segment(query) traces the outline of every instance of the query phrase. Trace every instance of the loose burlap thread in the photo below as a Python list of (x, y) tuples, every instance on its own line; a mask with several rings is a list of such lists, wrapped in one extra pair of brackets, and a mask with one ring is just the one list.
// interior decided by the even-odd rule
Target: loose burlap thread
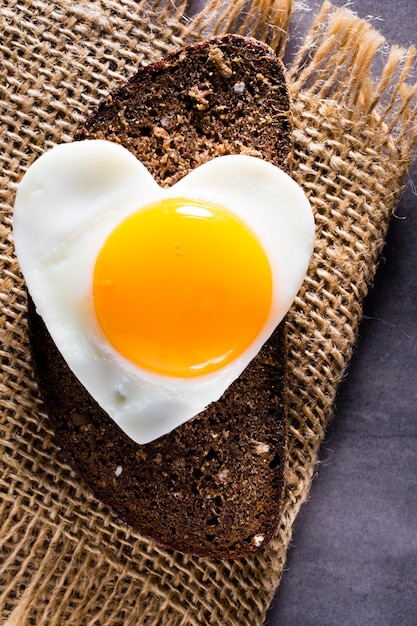
[(28, 165), (54, 143), (69, 141), (88, 110), (122, 80), (128, 78), (141, 63), (147, 63), (185, 42), (228, 31), (257, 36), (283, 55), (292, 11), (291, 0), (238, 1), (226, 6), (221, 0), (214, 0), (192, 17), (185, 19), (186, 2), (174, 7), (161, 2), (148, 3), (129, 0), (94, 0), (87, 2), (43, 0), (3, 0), (1, 12), (0, 83), (1, 161), (1, 382), (0, 623), (15, 626), (33, 625), (180, 626), (261, 624), (281, 576), (294, 518), (308, 493), (319, 446), (332, 413), (335, 395), (354, 348), (364, 298), (373, 278), (385, 236), (417, 138), (417, 86), (414, 78), (414, 51), (393, 47), (385, 53), (385, 62), (380, 77), (372, 79), (372, 66), (384, 39), (366, 22), (326, 2), (288, 70), (294, 112), (295, 178), (303, 185), (314, 207), (318, 238), (307, 278), (289, 314), (289, 455), (283, 511), (275, 539), (254, 557), (232, 561), (217, 561), (186, 556), (160, 548), (119, 523), (64, 463), (57, 448), (34, 383), (26, 331), (26, 302), (23, 281), (15, 258), (11, 230), (13, 201), (17, 184)]

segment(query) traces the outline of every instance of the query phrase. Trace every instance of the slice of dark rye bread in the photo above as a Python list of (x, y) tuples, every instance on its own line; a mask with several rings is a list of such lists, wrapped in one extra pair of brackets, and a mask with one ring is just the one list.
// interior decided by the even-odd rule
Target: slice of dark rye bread
[[(98, 497), (126, 523), (161, 545), (187, 553), (216, 558), (242, 557), (256, 551), (272, 537), (279, 518), (286, 454), (285, 366), (286, 360), (285, 323), (281, 324), (253, 361), (221, 398), (192, 420), (152, 443), (139, 445), (130, 440), (93, 400), (68, 368), (29, 299), (29, 325), (33, 356), (41, 395), (58, 441), (68, 461)], [(76, 135), (76, 139), (105, 138), (123, 144), (145, 164), (160, 184), (169, 186), (198, 165), (218, 155), (240, 153), (257, 155), (289, 171), (292, 151), (290, 104), (282, 65), (268, 47), (252, 39), (226, 35), (182, 49), (160, 61), (142, 68), (128, 83), (120, 87), (99, 105)]]

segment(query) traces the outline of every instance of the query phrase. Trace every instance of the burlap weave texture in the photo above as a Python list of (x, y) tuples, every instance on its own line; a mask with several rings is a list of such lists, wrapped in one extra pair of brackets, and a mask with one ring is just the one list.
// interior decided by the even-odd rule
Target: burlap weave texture
[(318, 450), (331, 415), (335, 394), (346, 369), (354, 345), (364, 297), (375, 272), (376, 264), (417, 136), (416, 85), (412, 78), (414, 52), (393, 48), (386, 57), (381, 77), (371, 80), (371, 65), (383, 41), (371, 27), (345, 10), (337, 10), (326, 3), (288, 72), (293, 97), (295, 154), (295, 176), (310, 196), (315, 212), (318, 238), (308, 277), (289, 315), (290, 346), (289, 363), (290, 453), (283, 515), (276, 537), (261, 553), (248, 559), (218, 562), (165, 551), (122, 526), (87, 490), (60, 457), (34, 385), (26, 332), (24, 285), (15, 258), (11, 233), (12, 209), (16, 186), (27, 166), (48, 147), (70, 139), (90, 108), (121, 80), (131, 75), (139, 64), (148, 62), (188, 40), (232, 30), (259, 37), (283, 54), (292, 6), (290, 0), (254, 2), (242, 17), (240, 2), (227, 7), (215, 0), (189, 23), (181, 19), (185, 5), (172, 10), (159, 1), (152, 5), (131, 0), (53, 1), (3, 0), (0, 17), (2, 31), (0, 47), (1, 198), (0, 273), (1, 286), (0, 477), (0, 624), (23, 626), (32, 624), (188, 626), (261, 624), (281, 574), (293, 521), (308, 492)]

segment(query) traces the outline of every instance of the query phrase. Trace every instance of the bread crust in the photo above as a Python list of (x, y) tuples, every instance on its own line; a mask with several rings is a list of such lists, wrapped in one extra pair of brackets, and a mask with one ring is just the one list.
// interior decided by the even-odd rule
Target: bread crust
[[(89, 395), (69, 369), (55, 346), (29, 297), (28, 316), (32, 353), (41, 396), (59, 444), (71, 465), (105, 504), (123, 521), (159, 544), (180, 551), (213, 558), (237, 558), (255, 552), (271, 538), (278, 522), (283, 488), (287, 441), (285, 390), (286, 351), (285, 322), (281, 323), (257, 356), (220, 399), (194, 418), (158, 440), (142, 446), (131, 441)], [(229, 35), (187, 47), (139, 71), (127, 84), (120, 87), (101, 103), (78, 132), (75, 139), (104, 138), (122, 143), (146, 165), (161, 185), (171, 185), (196, 166), (220, 154), (240, 153), (255, 154), (289, 171), (292, 152), (290, 105), (282, 65), (267, 46), (252, 39)]]

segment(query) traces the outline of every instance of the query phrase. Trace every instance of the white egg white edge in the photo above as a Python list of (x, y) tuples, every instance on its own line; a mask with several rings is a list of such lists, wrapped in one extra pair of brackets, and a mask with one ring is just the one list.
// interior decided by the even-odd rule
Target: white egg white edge
[[(252, 156), (232, 155), (218, 157), (200, 166), (168, 189), (159, 186), (145, 167), (123, 146), (104, 140), (86, 140), (56, 146), (36, 160), (23, 177), (16, 195), (14, 214), (14, 240), (17, 257), (30, 294), (54, 341), (68, 365), (93, 398), (132, 440), (143, 445), (169, 432), (201, 412), (212, 402), (218, 400), (254, 357), (288, 311), (305, 277), (314, 245), (314, 222), (310, 204), (304, 192), (292, 178), (272, 164)], [(270, 314), (259, 336), (241, 356), (222, 370), (195, 378), (183, 379), (160, 376), (141, 369), (120, 355), (107, 340), (96, 321), (92, 296), (92, 276), (96, 257), (105, 240), (118, 223), (140, 208), (166, 197), (185, 197), (191, 200), (206, 200), (221, 205), (244, 220), (261, 242), (269, 258), (273, 277), (273, 299)]]

